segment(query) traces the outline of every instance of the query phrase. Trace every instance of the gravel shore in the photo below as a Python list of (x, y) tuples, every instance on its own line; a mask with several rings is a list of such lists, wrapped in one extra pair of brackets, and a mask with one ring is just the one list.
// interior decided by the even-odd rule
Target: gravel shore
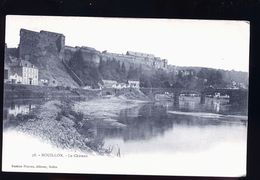
[(85, 101), (59, 100), (54, 100), (48, 101), (36, 108), (27, 115), (16, 117), (15, 122), (15, 129), (21, 132), (35, 136), (45, 141), (50, 143), (56, 147), (66, 149), (73, 149), (82, 151), (87, 153), (110, 154), (109, 149), (104, 149), (103, 146), (104, 143), (102, 139), (97, 139), (95, 135), (96, 131), (95, 126), (95, 121), (98, 121), (112, 128), (125, 128), (127, 125), (118, 122), (116, 118), (118, 117), (121, 110), (131, 108), (142, 105), (145, 101), (136, 100), (132, 99), (130, 100), (123, 96), (117, 97), (107, 97)]

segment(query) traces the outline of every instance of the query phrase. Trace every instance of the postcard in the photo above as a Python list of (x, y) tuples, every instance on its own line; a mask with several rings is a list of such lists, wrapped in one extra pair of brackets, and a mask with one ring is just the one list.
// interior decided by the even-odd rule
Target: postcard
[(98, 174), (154, 175), (181, 176), (213, 176), (238, 177), (246, 175), (249, 69), (249, 47), (250, 23), (246, 21), (131, 18), (37, 16), (7, 15), (6, 20), (6, 29), (4, 69), (4, 94), (2, 172), (32, 172)]

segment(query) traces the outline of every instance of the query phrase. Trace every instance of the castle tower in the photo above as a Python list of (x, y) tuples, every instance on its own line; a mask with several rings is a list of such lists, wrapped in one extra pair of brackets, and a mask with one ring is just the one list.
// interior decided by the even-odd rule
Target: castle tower
[(36, 32), (24, 29), (21, 29), (20, 32), (19, 56), (20, 58), (34, 62), (33, 61), (38, 57), (42, 57), (49, 53), (56, 55), (58, 55), (60, 59), (62, 59), (64, 54), (65, 40), (65, 36), (62, 34), (52, 32), (44, 31)]

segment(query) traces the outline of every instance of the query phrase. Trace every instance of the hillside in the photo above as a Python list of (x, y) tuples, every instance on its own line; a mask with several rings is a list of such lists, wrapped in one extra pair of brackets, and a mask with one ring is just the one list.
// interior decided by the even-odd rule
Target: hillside
[[(249, 81), (249, 73), (240, 71), (230, 70), (226, 70), (218, 69), (208, 68), (206, 69), (217, 70), (222, 74), (223, 81), (227, 83), (232, 83), (230, 82), (235, 81), (239, 83), (244, 83), (242, 84), (248, 85)], [(197, 73), (203, 68), (201, 67), (185, 66), (172, 66), (176, 71), (187, 70), (193, 70)]]
[[(181, 87), (189, 89), (200, 89), (206, 86), (230, 87), (234, 81), (238, 84), (242, 84), (245, 88), (248, 84), (248, 73), (235, 71), (229, 71), (217, 69), (196, 67), (181, 67), (167, 64), (168, 62), (166, 59), (162, 59), (151, 54), (148, 54), (129, 51), (125, 54), (110, 53), (106, 51), (100, 52), (91, 47), (75, 47), (65, 46), (65, 36), (58, 33), (43, 31), (37, 32), (21, 29), (20, 34), (20, 42), (18, 48), (5, 48), (5, 61), (7, 64), (20, 58), (27, 60), (39, 68), (39, 79), (49, 79), (50, 85), (67, 86), (73, 87), (86, 86), (99, 87), (103, 80), (114, 80), (118, 82), (126, 82), (129, 80), (140, 80), (141, 87)], [(66, 68), (63, 62), (63, 60), (67, 64)]]
[(71, 78), (62, 62), (63, 56), (63, 46), (65, 42), (62, 39), (62, 35), (53, 33), (45, 32), (47, 31), (42, 31), (39, 33), (21, 29), (20, 36), (19, 53), (19, 57), (29, 61), (36, 66), (39, 70), (39, 79), (45, 79), (49, 80), (50, 85), (78, 87), (78, 84)]

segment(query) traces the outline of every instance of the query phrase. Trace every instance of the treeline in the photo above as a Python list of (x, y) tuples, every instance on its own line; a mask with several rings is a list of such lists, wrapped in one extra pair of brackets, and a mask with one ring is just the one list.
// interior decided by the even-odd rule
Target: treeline
[(102, 79), (107, 79), (114, 80), (118, 82), (126, 82), (129, 80), (139, 80), (141, 71), (141, 65), (140, 68), (135, 68), (134, 65), (130, 65), (129, 69), (128, 67), (127, 69), (126, 66), (124, 62), (122, 64), (114, 59), (110, 61), (106, 61), (100, 60), (100, 62), (98, 68), (100, 75)]
[(209, 68), (185, 69), (174, 71), (168, 71), (161, 69), (151, 69), (143, 68), (141, 65), (137, 66), (133, 64), (127, 64), (114, 60), (116, 59), (108, 60), (100, 60), (99, 64), (96, 64), (92, 61), (87, 61), (82, 59), (80, 52), (78, 55), (74, 55), (73, 61), (70, 61), (70, 66), (74, 71), (82, 80), (85, 84), (93, 87), (97, 87), (101, 84), (103, 79), (110, 80), (114, 80), (118, 82), (123, 82), (125, 83), (129, 80), (140, 80), (140, 87), (147, 87), (177, 88), (194, 89), (201, 89), (208, 86), (221, 87), (226, 87), (231, 84), (232, 77), (230, 75), (228, 81), (226, 77), (227, 72), (226, 71)]
[(100, 60), (100, 62), (97, 66), (93, 61), (83, 61), (83, 57), (82, 59), (80, 52), (79, 54), (74, 55), (73, 60), (69, 61), (69, 65), (72, 69), (84, 83), (86, 85), (91, 86), (95, 88), (99, 87), (99, 85), (103, 83), (102, 81), (103, 79), (108, 80), (112, 80), (125, 83), (129, 80), (138, 80), (140, 79), (141, 69), (139, 68), (134, 68), (134, 65), (130, 65), (127, 69), (125, 64), (115, 60), (103, 61), (105, 60)]
[(161, 69), (157, 70), (151, 75), (146, 75), (145, 73), (141, 73), (140, 78), (140, 85), (143, 87), (155, 87), (172, 88), (170, 87), (177, 88), (194, 89), (201, 89), (207, 86), (224, 87), (228, 84), (223, 80), (222, 73), (218, 70), (205, 68), (202, 68), (199, 72), (195, 72), (197, 71), (191, 69), (178, 71), (168, 72), (165, 71)]

